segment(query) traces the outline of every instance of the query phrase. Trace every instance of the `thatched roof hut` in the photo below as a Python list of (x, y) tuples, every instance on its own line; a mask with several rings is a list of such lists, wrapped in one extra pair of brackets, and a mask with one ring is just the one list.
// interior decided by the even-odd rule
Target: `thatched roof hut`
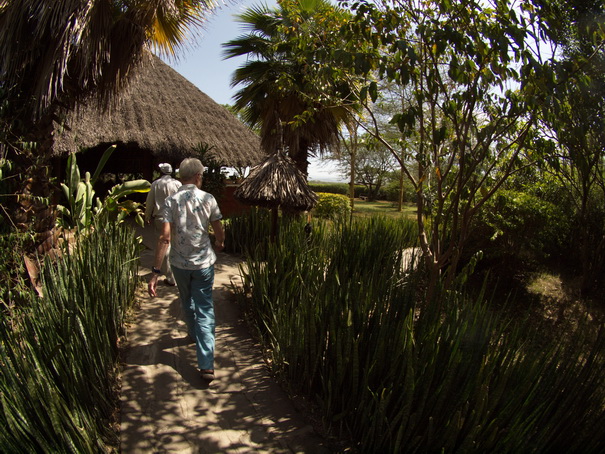
[(295, 165), (291, 158), (281, 152), (269, 156), (260, 164), (252, 169), (249, 176), (244, 180), (234, 194), (235, 198), (248, 204), (270, 208), (284, 208), (302, 211), (313, 209), (319, 197), (309, 188), (305, 177)]
[(151, 56), (149, 60), (142, 65), (115, 107), (103, 114), (95, 105), (86, 105), (73, 112), (67, 119), (65, 128), (56, 127), (53, 151), (56, 156), (64, 156), (84, 148), (91, 148), (78, 161), (96, 154), (100, 155), (110, 143), (118, 145), (115, 155), (120, 162), (120, 168), (131, 167), (150, 177), (158, 162), (168, 161), (176, 166), (184, 158), (193, 155), (200, 144), (207, 144), (211, 149), (209, 155), (225, 166), (248, 166), (260, 162), (264, 156), (260, 146), (260, 140), (253, 132), (224, 107), (218, 104), (181, 75), (155, 56)]
[(269, 156), (259, 165), (251, 169), (250, 175), (244, 180), (234, 193), (234, 197), (243, 203), (268, 208), (272, 210), (271, 241), (275, 241), (277, 232), (278, 214), (278, 209), (285, 209), (295, 211), (311, 210), (317, 203), (318, 197), (309, 187), (305, 176), (296, 166), (290, 157), (281, 151)]

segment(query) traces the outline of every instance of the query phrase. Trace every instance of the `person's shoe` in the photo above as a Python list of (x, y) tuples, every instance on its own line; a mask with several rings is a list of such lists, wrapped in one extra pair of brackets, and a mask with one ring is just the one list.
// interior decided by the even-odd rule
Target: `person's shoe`
[(214, 370), (201, 370), (201, 378), (206, 381), (210, 382), (214, 380), (215, 376), (214, 375)]
[(164, 280), (164, 284), (165, 284), (169, 286), (175, 286), (176, 284), (175, 282), (168, 279), (166, 279)]

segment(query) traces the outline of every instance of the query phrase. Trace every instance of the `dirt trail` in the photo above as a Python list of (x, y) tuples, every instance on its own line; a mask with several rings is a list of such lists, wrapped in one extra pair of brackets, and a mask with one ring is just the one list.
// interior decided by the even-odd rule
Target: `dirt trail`
[[(160, 284), (157, 298), (142, 297), (134, 322), (128, 331), (127, 348), (122, 366), (121, 419), (121, 453), (331, 453), (325, 440), (315, 432), (303, 414), (299, 413), (287, 395), (269, 375), (258, 349), (243, 323), (239, 309), (232, 299), (231, 284), (239, 280), (238, 260), (222, 252), (215, 267), (216, 271), (214, 295), (217, 321), (216, 362), (216, 378), (209, 386), (202, 381), (196, 368), (194, 343), (188, 343), (176, 288)], [(142, 252), (140, 274), (148, 279), (153, 258), (150, 248)], [(151, 245), (151, 229), (141, 229), (145, 245)]]

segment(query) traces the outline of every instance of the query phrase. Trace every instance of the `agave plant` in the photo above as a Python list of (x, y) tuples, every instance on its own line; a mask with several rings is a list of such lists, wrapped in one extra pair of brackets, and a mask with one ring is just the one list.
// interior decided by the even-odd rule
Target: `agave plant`
[(83, 181), (77, 163), (77, 159), (75, 154), (70, 155), (67, 162), (66, 176), (65, 181), (61, 186), (68, 205), (58, 205), (57, 208), (61, 216), (58, 220), (59, 227), (68, 228), (75, 228), (79, 230), (89, 229), (93, 220), (93, 215), (115, 221), (120, 222), (130, 214), (135, 213), (137, 222), (143, 226), (143, 220), (139, 208), (141, 204), (128, 200), (120, 200), (133, 193), (144, 193), (149, 191), (150, 183), (143, 179), (125, 182), (111, 188), (103, 201), (99, 198), (94, 199), (95, 193), (93, 187), (109, 158), (117, 146), (113, 144), (104, 152), (93, 175), (86, 171)]

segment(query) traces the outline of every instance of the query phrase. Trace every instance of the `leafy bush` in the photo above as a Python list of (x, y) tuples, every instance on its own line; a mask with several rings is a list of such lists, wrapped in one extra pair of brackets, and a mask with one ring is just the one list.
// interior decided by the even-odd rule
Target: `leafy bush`
[(105, 225), (96, 223), (91, 234), (78, 236), (78, 242), (71, 250), (66, 247), (62, 255), (53, 262), (47, 256), (42, 273), (44, 298), (38, 299), (32, 293), (30, 303), (4, 310), (0, 315), (0, 392), (2, 407), (0, 414), (0, 444), (3, 452), (71, 452), (86, 453), (107, 452), (107, 444), (117, 445), (117, 434), (110, 429), (116, 406), (115, 396), (118, 347), (118, 339), (123, 329), (125, 313), (134, 299), (139, 251), (134, 232), (124, 224), (109, 222)]
[(321, 193), (317, 193), (319, 199), (317, 204), (312, 211), (314, 215), (322, 218), (337, 219), (346, 219), (351, 213), (350, 199), (346, 196), (338, 194)]
[(484, 245), (486, 253), (492, 256), (515, 255), (522, 257), (541, 258), (560, 253), (565, 244), (570, 232), (570, 216), (559, 205), (545, 200), (528, 192), (503, 190), (490, 200), (483, 211), (483, 216), (479, 217), (477, 228), (483, 230), (485, 235), (489, 234), (490, 242)]
[(329, 425), (354, 439), (361, 452), (604, 452), (605, 441), (601, 428), (605, 420), (605, 331), (592, 341), (580, 325), (574, 337), (533, 349), (535, 331), (494, 312), (486, 298), (467, 299), (462, 291), (442, 293), (427, 302), (419, 291), (419, 276), (403, 265), (403, 249), (415, 245), (414, 223), (371, 218), (340, 224), (318, 223), (309, 239), (295, 233), (301, 228), (292, 224), (293, 233), (282, 234), (281, 241), (271, 245), (262, 262), (251, 258), (247, 261), (243, 287), (238, 295), (247, 304), (269, 353), (273, 369), (298, 391), (313, 397), (318, 402)]
[[(379, 197), (384, 200), (396, 202), (399, 200), (400, 190), (400, 184), (399, 179), (392, 179), (382, 188)], [(404, 194), (403, 198), (404, 202), (409, 203), (416, 203), (417, 194), (412, 185), (407, 178), (404, 181)]]

